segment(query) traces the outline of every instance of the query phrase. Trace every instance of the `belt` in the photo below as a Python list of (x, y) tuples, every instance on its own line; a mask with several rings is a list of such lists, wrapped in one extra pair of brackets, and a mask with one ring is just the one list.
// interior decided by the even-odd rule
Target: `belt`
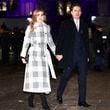
[(37, 43), (35, 44), (31, 44), (31, 46), (35, 46), (46, 47), (48, 45), (41, 43)]

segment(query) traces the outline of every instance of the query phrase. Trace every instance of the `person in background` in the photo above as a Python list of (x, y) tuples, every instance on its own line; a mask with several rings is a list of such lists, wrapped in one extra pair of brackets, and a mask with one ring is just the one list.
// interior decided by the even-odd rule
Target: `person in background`
[[(34, 102), (33, 102), (35, 94), (37, 93), (40, 95), (42, 104), (44, 110), (50, 110), (50, 108), (47, 101), (46, 94), (49, 94), (51, 91), (50, 80), (50, 76), (49, 72), (51, 72), (51, 74), (52, 78), (56, 79), (56, 77), (52, 62), (49, 50), (47, 49), (47, 45), (49, 46), (54, 55), (55, 55), (55, 50), (56, 48), (54, 43), (52, 39), (52, 37), (50, 31), (50, 26), (45, 23), (46, 17), (45, 13), (43, 9), (38, 7), (33, 13), (32, 16), (32, 20), (28, 26), (25, 32), (25, 36), (24, 38), (22, 50), (20, 56), (23, 63), (26, 64), (25, 73), (23, 90), (24, 92), (28, 92), (31, 94), (28, 98), (28, 103), (30, 107), (34, 107)], [(25, 57), (29, 56), (28, 57), (28, 58)]]
[(103, 30), (104, 32), (103, 26), (99, 25), (96, 25), (96, 30), (94, 31), (93, 38), (93, 43), (94, 57), (94, 70), (97, 71), (101, 71), (99, 72), (103, 71), (104, 67), (104, 62), (105, 64), (104, 57), (104, 53), (105, 55), (104, 48), (103, 38), (102, 38), (104, 34)]
[(9, 55), (11, 42), (10, 37), (10, 31), (4, 22), (0, 27), (0, 44), (2, 51), (2, 63), (5, 65), (9, 64), (9, 59), (10, 61)]
[(63, 97), (62, 97), (66, 86), (69, 79), (71, 75), (73, 69), (77, 68), (78, 72), (78, 77), (79, 93), (79, 97), (78, 104), (79, 106), (88, 107), (91, 105), (86, 102), (86, 85), (87, 81), (86, 68), (87, 58), (89, 51), (88, 47), (89, 43), (88, 34), (88, 28), (87, 24), (81, 19), (82, 10), (81, 12), (81, 5), (78, 3), (74, 3), (71, 7), (71, 12), (72, 18), (68, 20), (63, 21), (61, 24), (61, 26), (59, 32), (58, 40), (56, 48), (56, 57), (59, 62), (59, 67), (63, 69), (63, 73), (61, 77), (57, 91), (57, 100), (60, 104), (63, 103)]
[(19, 63), (20, 59), (20, 56), (19, 55), (21, 51), (23, 38), (21, 31), (20, 33), (20, 28), (18, 27), (14, 27), (12, 32), (12, 36), (11, 41), (12, 39), (11, 43), (12, 41), (12, 49), (14, 53), (13, 59), (13, 63), (14, 65)]

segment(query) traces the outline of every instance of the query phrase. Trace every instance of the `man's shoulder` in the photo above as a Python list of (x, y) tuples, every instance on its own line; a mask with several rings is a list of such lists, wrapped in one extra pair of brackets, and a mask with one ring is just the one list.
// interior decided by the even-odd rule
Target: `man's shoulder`
[(88, 26), (88, 23), (85, 21), (87, 20), (81, 19), (81, 23), (84, 25)]
[(71, 19), (65, 19), (67, 20), (63, 20), (62, 23), (67, 24), (73, 22), (73, 20)]
[(67, 20), (63, 20), (61, 23), (61, 26), (64, 27), (68, 28), (69, 27), (72, 25), (73, 25), (73, 20), (69, 19), (65, 19)]

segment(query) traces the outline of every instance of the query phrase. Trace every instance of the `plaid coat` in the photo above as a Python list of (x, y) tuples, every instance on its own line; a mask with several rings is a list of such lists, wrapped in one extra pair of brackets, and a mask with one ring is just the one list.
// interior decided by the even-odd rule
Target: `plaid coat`
[[(45, 24), (46, 23), (41, 24), (35, 23), (34, 26), (34, 31), (32, 32), (30, 32), (30, 26), (27, 26), (27, 28), (25, 32), (25, 35), (22, 50), (20, 56), (22, 57), (26, 57), (27, 51), (27, 49), (29, 56), (28, 63), (26, 65), (25, 71), (24, 82), (23, 91), (27, 92), (40, 93), (47, 93), (51, 92), (50, 79), (50, 74), (48, 73), (52, 72), (51, 73), (52, 78), (56, 79), (56, 77), (53, 66), (52, 61), (49, 50), (47, 49), (47, 45), (48, 45), (53, 53), (54, 55), (55, 53), (55, 46), (50, 33), (50, 29), (49, 25)], [(32, 45), (30, 47), (29, 50), (28, 50), (29, 43), (30, 44)], [(50, 68), (50, 72), (49, 70)]]

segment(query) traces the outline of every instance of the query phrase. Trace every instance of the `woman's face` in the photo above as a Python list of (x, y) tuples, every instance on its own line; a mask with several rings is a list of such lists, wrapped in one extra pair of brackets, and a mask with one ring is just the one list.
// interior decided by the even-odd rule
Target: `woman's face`
[(36, 21), (40, 23), (44, 22), (46, 19), (46, 17), (43, 11), (38, 11), (36, 14)]

